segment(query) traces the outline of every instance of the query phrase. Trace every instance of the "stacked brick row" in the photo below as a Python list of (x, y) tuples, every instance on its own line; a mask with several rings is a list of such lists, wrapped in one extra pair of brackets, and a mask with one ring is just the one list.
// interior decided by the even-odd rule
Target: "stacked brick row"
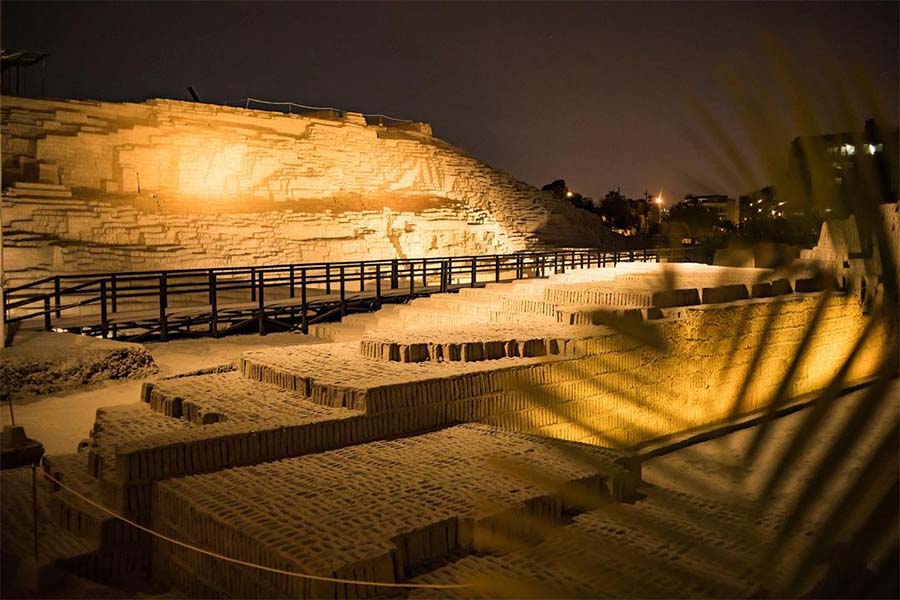
[(366, 335), (360, 343), (360, 352), (363, 357), (401, 362), (481, 361), (512, 357), (530, 357), (550, 355), (573, 356), (575, 339), (597, 335), (597, 330), (569, 330), (561, 334), (557, 326), (529, 326), (505, 327), (474, 325), (459, 329), (435, 328), (418, 328), (407, 331), (396, 332), (381, 330)]
[[(156, 487), (154, 526), (157, 530), (235, 558), (299, 573), (389, 582), (402, 581), (415, 567), (460, 551), (496, 551), (510, 537), (527, 535), (533, 519), (548, 522), (572, 507), (565, 489), (579, 482), (608, 497), (607, 482), (628, 472), (615, 464), (616, 454), (602, 449), (580, 450), (590, 455), (590, 462), (578, 460), (552, 442), (514, 435), (471, 424), (398, 440), (379, 442), (261, 465), (252, 469), (236, 469), (164, 482)], [(306, 580), (235, 566), (158, 541), (154, 550), (155, 571), (175, 586), (190, 591), (198, 585), (225, 595), (245, 597), (369, 597), (385, 590)], [(536, 483), (497, 462), (514, 457), (519, 468), (555, 473), (553, 482)], [(481, 503), (484, 498), (492, 499), (489, 507)]]

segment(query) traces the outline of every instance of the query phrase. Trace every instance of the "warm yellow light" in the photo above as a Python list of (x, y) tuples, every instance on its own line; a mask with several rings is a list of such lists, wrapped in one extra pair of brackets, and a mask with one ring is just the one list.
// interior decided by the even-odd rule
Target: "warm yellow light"
[(663, 203), (662, 189), (654, 201), (657, 205), (661, 206)]

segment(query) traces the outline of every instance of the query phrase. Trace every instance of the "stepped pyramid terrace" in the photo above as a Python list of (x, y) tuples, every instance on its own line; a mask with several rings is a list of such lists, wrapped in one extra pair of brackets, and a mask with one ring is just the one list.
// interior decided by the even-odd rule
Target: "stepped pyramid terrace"
[(892, 431), (898, 420), (896, 290), (900, 221), (897, 202), (872, 210), (877, 231), (858, 216), (824, 221), (816, 247), (782, 251), (784, 260), (761, 259), (767, 248), (667, 246), (613, 233), (595, 211), (578, 208), (568, 192), (541, 191), (437, 138), (429, 124), (335, 109), (269, 110), (163, 99), (132, 103), (2, 96), (2, 331), (0, 398), (4, 399), (0, 501), (3, 597), (253, 598), (748, 597), (818, 594), (854, 554), (860, 578), (891, 559), (891, 545), (821, 540), (849, 509), (881, 507), (890, 485)]
[(0, 103), (2, 130), (4, 270), (10, 283), (25, 282), (49, 274), (373, 259), (505, 253), (548, 246), (614, 246), (618, 237), (607, 230), (597, 217), (481, 162), (435, 136), (427, 123), (400, 122), (390, 126), (357, 113), (333, 110), (295, 114), (159, 99), (138, 103), (43, 100), (5, 95)]
[(420, 2), (67, 2), (0, 0), (0, 539), (0, 599), (516, 600), (579, 599), (900, 598), (900, 129), (900, 3)]

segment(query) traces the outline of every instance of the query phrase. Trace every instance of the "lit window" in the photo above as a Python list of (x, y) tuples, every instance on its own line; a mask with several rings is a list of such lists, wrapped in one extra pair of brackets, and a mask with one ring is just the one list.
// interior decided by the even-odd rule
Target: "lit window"
[(856, 151), (856, 148), (851, 144), (845, 143), (842, 148), (842, 154), (849, 155), (854, 155)]
[(868, 154), (873, 155), (875, 154), (876, 148), (873, 144), (867, 144), (866, 147)]

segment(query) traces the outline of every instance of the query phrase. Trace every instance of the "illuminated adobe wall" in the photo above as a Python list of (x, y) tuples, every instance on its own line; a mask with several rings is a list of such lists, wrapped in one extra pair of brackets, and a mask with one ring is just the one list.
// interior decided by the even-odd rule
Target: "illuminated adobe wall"
[(151, 100), (139, 104), (77, 101), (53, 101), (8, 97), (2, 98), (3, 216), (8, 271), (18, 277), (45, 272), (201, 266), (296, 261), (505, 252), (543, 245), (611, 245), (616, 239), (595, 217), (484, 164), (432, 135), (427, 123), (394, 128), (367, 125), (361, 114), (349, 113), (333, 119), (293, 115), (166, 100)]
[[(808, 261), (812, 261), (832, 270), (840, 277), (846, 279), (849, 290), (853, 292), (859, 291), (862, 278), (867, 276), (870, 285), (883, 275), (883, 269), (887, 261), (879, 255), (879, 245), (870, 243), (863, 243), (860, 238), (860, 231), (855, 215), (843, 220), (830, 220), (823, 223), (817, 244), (814, 248), (801, 251), (800, 259)], [(900, 280), (900, 214), (900, 204), (896, 203), (881, 204), (881, 225), (887, 237), (889, 247), (893, 253), (892, 261), (895, 271), (895, 276)]]

